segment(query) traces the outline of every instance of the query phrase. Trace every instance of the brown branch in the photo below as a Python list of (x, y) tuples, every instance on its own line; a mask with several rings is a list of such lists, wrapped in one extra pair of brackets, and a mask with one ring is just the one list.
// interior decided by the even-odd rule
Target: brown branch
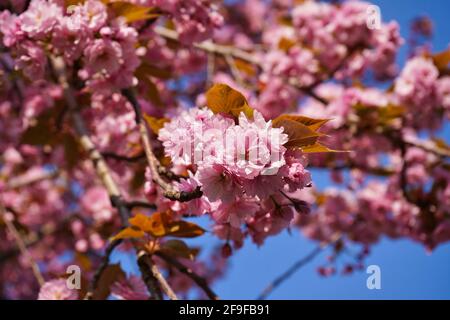
[(122, 91), (123, 94), (132, 105), (135, 111), (135, 117), (143, 147), (152, 176), (152, 180), (164, 191), (164, 196), (169, 199), (182, 202), (189, 201), (201, 197), (203, 193), (199, 188), (191, 192), (178, 191), (173, 185), (165, 180), (161, 175), (162, 166), (154, 154), (149, 138), (149, 133), (146, 125), (143, 119), (141, 108), (139, 102), (138, 102), (134, 93), (130, 88)]
[[(235, 71), (233, 68), (236, 65), (230, 61), (230, 57), (242, 60), (252, 64), (262, 69), (262, 62), (253, 54), (234, 47), (217, 44), (209, 40), (201, 42), (192, 44), (194, 47), (212, 54), (217, 54), (222, 56), (226, 59), (234, 75)], [(289, 78), (288, 83), (294, 87), (302, 91), (323, 104), (328, 104), (328, 101), (314, 93), (313, 90), (317, 85), (317, 84), (307, 87), (300, 86), (296, 78)], [(175, 41), (180, 41), (177, 32), (161, 26), (158, 26), (153, 29), (155, 33), (167, 39)]]
[(103, 273), (106, 269), (108, 266), (110, 261), (110, 257), (115, 248), (122, 243), (122, 239), (118, 239), (118, 240), (113, 241), (109, 244), (105, 250), (105, 253), (103, 257), (102, 261), (100, 265), (97, 269), (90, 284), (90, 287), (84, 298), (84, 300), (89, 300), (93, 299), (95, 290), (97, 289), (98, 285), (99, 282)]
[(127, 156), (116, 154), (112, 152), (101, 152), (102, 156), (107, 159), (111, 159), (119, 161), (132, 162), (136, 162), (140, 160), (145, 158), (145, 153), (141, 153), (135, 156)]
[[(219, 54), (223, 56), (231, 56), (251, 63), (256, 65), (260, 64), (259, 60), (252, 54), (234, 47), (216, 44), (211, 41), (207, 40), (202, 42), (193, 44), (194, 47), (210, 53)], [(165, 38), (175, 41), (179, 41), (179, 37), (177, 32), (161, 26), (156, 26), (153, 30), (155, 33)]]
[(448, 157), (450, 157), (450, 150), (445, 148), (443, 148), (430, 141), (425, 141), (418, 138), (403, 138), (404, 143), (410, 146), (416, 147), (428, 152), (432, 153), (438, 156), (443, 158)]
[[(65, 218), (64, 218), (62, 222), (57, 228), (53, 222), (45, 224), (39, 231), (35, 232), (31, 232), (23, 238), (26, 247), (28, 248), (33, 246), (37, 244), (47, 236), (55, 234), (67, 230), (67, 225), (78, 215), (71, 215)], [(11, 248), (0, 253), (0, 264), (5, 261), (16, 256), (20, 253), (20, 249), (16, 245), (16, 247)], [(6, 207), (5, 209), (15, 214), (12, 208)]]
[(158, 250), (155, 254), (164, 260), (169, 264), (177, 268), (180, 272), (184, 274), (193, 280), (205, 293), (209, 299), (214, 300), (219, 300), (219, 298), (215, 292), (210, 288), (206, 280), (198, 275), (191, 269), (187, 267), (176, 259)]
[(10, 233), (12, 234), (21, 253), (28, 261), (29, 263), (35, 278), (41, 287), (45, 282), (45, 281), (41, 273), (38, 265), (30, 253), (24, 240), (12, 221), (7, 216), (6, 210), (2, 203), (0, 203), (0, 216), (5, 224)]
[(130, 210), (137, 207), (151, 209), (155, 210), (157, 207), (156, 205), (143, 201), (128, 201), (130, 202), (125, 202), (125, 206)]
[(230, 55), (225, 55), (224, 57), (226, 62), (230, 69), (231, 73), (238, 84), (242, 87), (246, 87), (242, 75), (237, 67), (233, 57)]
[[(106, 190), (110, 198), (112, 205), (117, 208), (120, 217), (124, 226), (128, 224), (127, 220), (131, 215), (129, 210), (126, 206), (119, 189), (111, 174), (110, 170), (104, 159), (91, 140), (87, 129), (81, 116), (78, 111), (78, 105), (74, 93), (67, 80), (64, 61), (60, 58), (50, 57), (52, 69), (59, 83), (62, 87), (64, 91), (64, 96), (73, 120), (75, 130), (79, 137), (81, 145), (88, 155), (93, 164), (97, 174)], [(144, 264), (139, 264), (140, 270), (144, 281), (148, 289), (154, 297), (159, 293), (154, 291), (154, 283), (144, 276), (149, 272)], [(147, 257), (147, 265), (151, 264), (151, 259), (146, 255), (142, 255), (138, 247), (134, 244), (138, 259), (142, 259), (142, 257)], [(154, 272), (155, 267), (150, 270)], [(159, 279), (161, 284), (163, 282)]]
[(30, 178), (26, 173), (22, 175), (9, 180), (7, 184), (6, 185), (6, 190), (12, 190), (17, 189), (28, 186), (46, 180), (52, 179), (58, 176), (59, 172), (55, 170), (51, 171), (45, 171), (41, 174), (36, 176), (34, 175)]
[(178, 300), (177, 296), (167, 282), (164, 277), (159, 270), (157, 266), (153, 262), (148, 254), (144, 251), (140, 251), (138, 254), (138, 264), (143, 266), (147, 266), (150, 269), (153, 276), (159, 283), (161, 288), (168, 297), (172, 300)]
[(150, 259), (148, 256), (145, 252), (142, 252), (142, 256), (138, 256), (137, 262), (140, 269), (143, 270), (142, 277), (145, 283), (146, 283), (151, 286), (152, 286), (151, 292), (153, 292), (153, 295), (152, 295), (155, 300), (163, 300), (163, 295), (161, 287), (158, 281), (151, 270), (149, 265), (146, 261)]
[[(217, 44), (209, 40), (192, 44), (196, 48), (212, 54), (217, 54), (223, 56), (230, 67), (233, 75), (239, 83), (241, 80), (237, 69), (234, 62), (231, 58), (239, 59), (250, 63), (259, 68), (263, 68), (262, 62), (253, 54), (243, 50), (230, 46)], [(289, 84), (299, 90), (321, 103), (325, 105), (329, 103), (327, 99), (321, 97), (314, 92), (314, 89), (324, 81), (330, 80), (345, 64), (348, 60), (358, 48), (358, 46), (354, 46), (349, 48), (346, 56), (332, 69), (328, 72), (325, 78), (319, 79), (309, 86), (304, 86), (298, 83), (298, 79), (295, 77), (291, 77), (286, 79)], [(175, 41), (179, 41), (179, 36), (177, 32), (161, 26), (156, 26), (153, 30), (155, 33), (167, 39)]]

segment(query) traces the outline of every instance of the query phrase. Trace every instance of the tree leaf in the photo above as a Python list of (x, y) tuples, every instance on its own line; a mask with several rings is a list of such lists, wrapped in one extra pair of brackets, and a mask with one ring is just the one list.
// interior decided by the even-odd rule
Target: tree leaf
[(176, 239), (172, 239), (165, 242), (161, 245), (160, 250), (172, 256), (182, 257), (187, 259), (194, 260), (199, 251), (198, 249), (193, 249), (188, 247), (188, 246), (184, 241)]
[(273, 122), (273, 127), (283, 127), (285, 133), (289, 136), (289, 141), (284, 145), (287, 147), (302, 147), (315, 144), (318, 140), (323, 134), (315, 131), (309, 127), (299, 122), (293, 120), (287, 119), (280, 119)]
[(405, 106), (400, 106), (391, 104), (387, 105), (388, 106), (378, 108), (379, 110), (380, 120), (383, 122), (388, 122), (394, 119), (396, 119), (402, 116), (406, 110)]
[(248, 118), (253, 118), (253, 109), (249, 106), (247, 101), (245, 97), (238, 91), (225, 84), (214, 84), (206, 93), (207, 106), (215, 113), (223, 113), (238, 117), (242, 111)]
[(166, 118), (156, 118), (151, 116), (144, 113), (144, 118), (146, 121), (150, 129), (157, 135), (159, 134), (159, 131), (162, 127), (163, 129), (164, 124), (170, 122), (170, 119)]
[(120, 265), (121, 264), (109, 264), (106, 268), (102, 273), (97, 286), (96, 290), (94, 291), (93, 298), (95, 300), (103, 300), (107, 299), (111, 292), (111, 285), (118, 281), (126, 278), (125, 274)]
[(277, 124), (281, 121), (286, 119), (298, 122), (308, 127), (312, 130), (315, 131), (319, 129), (331, 119), (319, 119), (311, 118), (304, 116), (292, 114), (283, 114), (272, 120), (273, 126), (277, 126)]
[(114, 236), (110, 239), (112, 241), (120, 239), (128, 239), (132, 238), (134, 239), (141, 238), (145, 236), (145, 232), (139, 229), (140, 228), (131, 227), (127, 227)]
[(71, 6), (83, 4), (85, 3), (85, 0), (64, 0), (64, 4), (66, 8), (70, 7)]
[(169, 79), (172, 75), (170, 69), (166, 68), (162, 68), (154, 65), (150, 65), (150, 64), (146, 62), (142, 62), (135, 72), (135, 73), (137, 77), (150, 76), (157, 78), (167, 80), (165, 79)]
[(65, 133), (62, 137), (62, 141), (64, 149), (64, 155), (65, 155), (64, 159), (69, 169), (73, 169), (78, 162), (81, 156), (81, 151), (78, 142), (73, 135), (69, 133)]
[(450, 151), (450, 147), (444, 139), (438, 138), (431, 138), (431, 139), (435, 144), (437, 147), (443, 150)]
[(205, 230), (199, 226), (193, 223), (185, 221), (175, 221), (169, 225), (169, 235), (177, 237), (190, 238), (197, 237), (203, 235), (205, 232)]
[(170, 211), (165, 212), (156, 212), (149, 216), (139, 213), (129, 219), (129, 223), (133, 226), (123, 230), (112, 239), (135, 238), (143, 237), (145, 233), (157, 238), (166, 236), (183, 237), (187, 238), (196, 237), (204, 234), (205, 230), (193, 223), (180, 220), (172, 221), (170, 214)]
[(305, 153), (326, 153), (333, 152), (331, 153), (342, 152), (350, 152), (348, 151), (343, 151), (330, 149), (320, 143), (316, 142), (315, 144), (302, 147), (301, 146), (301, 150)]
[(144, 232), (149, 232), (153, 229), (151, 218), (143, 214), (139, 213), (134, 216), (128, 220), (130, 224), (131, 225), (139, 230), (143, 231)]
[(131, 23), (139, 21), (146, 20), (158, 17), (160, 14), (151, 11), (155, 8), (152, 7), (142, 6), (134, 4), (128, 2), (120, 1), (115, 2), (107, 1), (109, 6), (114, 12), (116, 16), (120, 16), (124, 17), (127, 23)]
[(446, 50), (436, 54), (432, 56), (433, 61), (435, 65), (441, 73), (446, 71), (450, 62), (450, 48), (446, 49)]
[(152, 229), (148, 231), (152, 236), (157, 237), (171, 236), (178, 237), (184, 237), (188, 238), (200, 236), (206, 231), (194, 223), (192, 223), (180, 220), (178, 221), (170, 221), (170, 217), (168, 212), (156, 212), (150, 217)]
[(257, 72), (257, 70), (255, 66), (253, 64), (249, 63), (246, 61), (236, 58), (234, 61), (237, 69), (242, 72), (246, 74), (251, 77), (255, 76)]
[(35, 120), (33, 124), (23, 133), (21, 139), (21, 143), (33, 145), (50, 145), (54, 144), (57, 134), (54, 123), (54, 119), (56, 115), (55, 109), (51, 109), (41, 113)]
[(278, 47), (279, 49), (285, 52), (288, 52), (291, 48), (295, 46), (296, 42), (292, 40), (285, 37), (283, 37), (279, 40)]
[(360, 122), (373, 127), (379, 125), (389, 125), (392, 121), (401, 117), (404, 113), (406, 109), (404, 106), (399, 105), (389, 104), (385, 106), (374, 106), (361, 104), (357, 103), (353, 107), (360, 119)]
[(158, 107), (162, 107), (163, 103), (156, 85), (149, 76), (145, 76), (142, 78), (137, 78), (145, 84), (147, 91), (146, 97), (156, 106)]
[(137, 191), (141, 188), (142, 188), (145, 182), (145, 173), (146, 167), (142, 165), (141, 165), (135, 170), (134, 171), (133, 176), (130, 182), (130, 187), (133, 191)]

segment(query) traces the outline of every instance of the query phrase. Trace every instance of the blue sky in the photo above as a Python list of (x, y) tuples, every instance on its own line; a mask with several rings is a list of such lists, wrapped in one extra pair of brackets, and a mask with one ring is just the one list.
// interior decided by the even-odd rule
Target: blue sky
[[(383, 239), (380, 243), (372, 247), (372, 252), (366, 260), (366, 265), (375, 264), (381, 267), (381, 290), (369, 290), (366, 286), (367, 275), (364, 270), (348, 276), (338, 275), (326, 278), (319, 276), (316, 271), (317, 267), (324, 264), (329, 252), (325, 251), (274, 291), (270, 298), (275, 299), (450, 299), (450, 243), (440, 246), (430, 254), (420, 245), (407, 240), (397, 240)], [(269, 282), (297, 260), (312, 251), (317, 244), (306, 239), (298, 231), (293, 231), (291, 235), (285, 232), (276, 237), (269, 238), (261, 249), (247, 241), (243, 249), (236, 252), (231, 259), (231, 266), (225, 278), (214, 284), (214, 289), (222, 299), (254, 299)], [(410, 20), (419, 15), (427, 15), (434, 21), (435, 31), (433, 42), (434, 51), (444, 50), (450, 42), (450, 26), (448, 20), (450, 9), (450, 1), (446, 0), (381, 0), (372, 2), (380, 6), (383, 20), (398, 20), (402, 35), (407, 39)], [(325, 175), (313, 171), (313, 179), (319, 188), (324, 187), (329, 183)], [(214, 237), (207, 235), (188, 243), (199, 243), (209, 245), (217, 243)], [(407, 51), (404, 46), (399, 55), (399, 64), (403, 64)], [(448, 125), (442, 134), (448, 142), (450, 135), (450, 129)]]
[[(275, 299), (450, 299), (450, 243), (442, 245), (430, 254), (421, 246), (408, 240), (397, 240), (383, 239), (379, 244), (375, 245), (366, 261), (366, 265), (375, 264), (381, 267), (381, 290), (370, 290), (365, 286), (368, 275), (365, 271), (356, 272), (349, 276), (338, 275), (326, 278), (319, 276), (316, 271), (317, 267), (324, 264), (328, 252), (324, 252), (274, 291), (270, 298)], [(248, 242), (245, 247), (234, 255), (231, 262), (232, 266), (226, 277), (214, 286), (218, 294), (224, 299), (255, 299), (266, 284), (298, 259), (312, 251), (316, 245), (295, 231), (291, 236), (286, 232), (277, 237), (269, 238), (264, 246), (259, 248)], [(426, 15), (434, 20), (435, 32), (433, 40), (433, 50), (438, 51), (446, 49), (450, 41), (450, 26), (449, 21), (450, 1), (444, 0), (381, 0), (372, 2), (380, 7), (383, 20), (388, 21), (393, 19), (399, 22), (402, 34), (406, 39), (410, 20), (419, 15)], [(313, 178), (319, 187), (325, 187), (328, 182), (322, 174), (313, 174)], [(399, 63), (403, 64), (408, 50), (403, 46), (399, 56)], [(447, 127), (443, 134), (449, 139), (450, 131)]]

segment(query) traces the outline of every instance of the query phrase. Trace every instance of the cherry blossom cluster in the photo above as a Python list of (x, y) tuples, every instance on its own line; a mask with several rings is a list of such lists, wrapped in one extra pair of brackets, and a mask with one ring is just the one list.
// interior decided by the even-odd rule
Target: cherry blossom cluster
[[(292, 102), (299, 98), (297, 93), (293, 100), (287, 84), (283, 85), (276, 78), (293, 79), (297, 85), (306, 88), (313, 86), (324, 79), (323, 73), (334, 73), (337, 79), (342, 79), (366, 75), (370, 70), (377, 79), (393, 78), (397, 69), (395, 63), (396, 54), (403, 41), (399, 34), (399, 28), (396, 22), (382, 23), (379, 28), (371, 29), (367, 27), (369, 3), (357, 1), (348, 1), (339, 6), (327, 3), (312, 1), (305, 1), (294, 8), (290, 14), (288, 22), (280, 24), (272, 24), (263, 30), (263, 42), (271, 49), (260, 59), (264, 70), (260, 80), (267, 85), (260, 98), (259, 108), (266, 117), (270, 118), (295, 107)], [(278, 102), (275, 109), (268, 96)], [(279, 95), (279, 91), (286, 91), (285, 95)], [(249, 15), (254, 13), (249, 9)]]
[[(166, 155), (172, 159), (172, 163), (180, 170), (189, 170), (189, 177), (178, 184), (182, 191), (191, 191), (200, 186), (204, 196), (187, 203), (181, 209), (180, 214), (194, 214), (198, 215), (210, 213), (215, 222), (218, 235), (226, 240), (233, 240), (242, 245), (242, 226), (246, 226), (255, 241), (260, 244), (267, 236), (276, 234), (289, 225), (294, 215), (293, 205), (279, 202), (284, 191), (291, 192), (307, 187), (312, 183), (310, 173), (306, 170), (307, 160), (301, 151), (289, 150), (283, 146), (288, 140), (287, 134), (283, 133), (283, 129), (272, 127), (271, 121), (266, 121), (259, 112), (255, 111), (251, 120), (244, 113), (240, 114), (237, 123), (232, 118), (217, 114), (206, 108), (193, 108), (186, 111), (182, 111), (160, 130), (158, 138), (162, 143)], [(146, 188), (153, 200), (155, 189), (149, 182)]]
[(48, 51), (63, 55), (68, 66), (81, 62), (83, 66), (78, 72), (78, 76), (83, 80), (93, 89), (98, 90), (105, 86), (109, 88), (111, 84), (119, 88), (128, 86), (132, 83), (133, 72), (139, 64), (135, 48), (137, 44), (137, 30), (126, 25), (123, 19), (109, 19), (106, 5), (96, 0), (90, 0), (81, 5), (65, 8), (60, 1), (34, 0), (30, 3), (28, 10), (18, 16), (5, 11), (2, 15), (0, 28), (3, 34), (3, 41), (5, 46), (13, 48), (15, 57), (15, 67), (22, 70), (27, 77), (34, 80), (42, 79), (46, 70)]

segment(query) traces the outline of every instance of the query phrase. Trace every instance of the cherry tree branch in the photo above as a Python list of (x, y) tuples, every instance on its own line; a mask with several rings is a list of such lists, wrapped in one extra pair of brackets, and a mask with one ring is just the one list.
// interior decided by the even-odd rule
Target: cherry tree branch
[[(216, 44), (209, 40), (207, 40), (202, 42), (193, 44), (194, 47), (202, 50), (208, 52), (225, 56), (231, 56), (251, 63), (256, 65), (260, 64), (259, 60), (252, 54), (240, 49), (229, 46), (222, 45)], [(179, 36), (177, 32), (164, 27), (156, 26), (152, 29), (155, 33), (165, 38), (175, 41), (179, 42)]]
[(26, 174), (10, 179), (6, 185), (6, 190), (11, 190), (18, 189), (24, 187), (26, 187), (39, 182), (55, 178), (60, 174), (57, 170), (53, 170), (51, 171), (45, 171), (38, 175), (34, 175), (30, 177)]
[[(56, 227), (53, 222), (45, 224), (39, 231), (35, 232), (31, 232), (23, 238), (26, 247), (28, 248), (33, 246), (37, 244), (47, 236), (57, 234), (55, 233), (61, 232), (67, 230), (68, 223), (78, 215), (72, 215), (65, 218), (60, 225)], [(17, 246), (5, 251), (0, 254), (0, 265), (4, 261), (14, 257), (20, 253), (20, 250)], [(15, 214), (13, 208), (6, 207), (5, 209)]]
[(144, 266), (146, 266), (150, 269), (153, 276), (159, 283), (161, 288), (168, 297), (172, 300), (178, 300), (178, 298), (166, 280), (162, 275), (158, 268), (154, 263), (146, 252), (142, 251), (138, 254), (138, 264)]
[(105, 271), (108, 266), (110, 261), (110, 257), (116, 247), (120, 245), (122, 243), (122, 239), (118, 239), (109, 243), (109, 244), (105, 250), (105, 254), (104, 255), (101, 263), (94, 274), (94, 275), (90, 284), (90, 287), (84, 298), (84, 300), (89, 300), (93, 299), (95, 290), (98, 288), (98, 284), (104, 271)]
[(5, 208), (1, 202), (0, 204), (0, 216), (5, 224), (7, 228), (14, 238), (19, 249), (21, 253), (28, 261), (32, 270), (34, 276), (40, 286), (42, 286), (45, 282), (38, 265), (34, 259), (29, 251), (25, 242), (22, 236), (13, 223), (7, 213)]
[(164, 170), (158, 159), (156, 157), (153, 151), (149, 138), (149, 133), (146, 125), (143, 120), (142, 111), (139, 102), (138, 102), (134, 93), (131, 89), (123, 90), (123, 94), (132, 105), (135, 111), (136, 121), (148, 164), (151, 171), (153, 181), (163, 189), (165, 197), (172, 200), (183, 202), (198, 198), (202, 196), (202, 191), (198, 188), (192, 192), (179, 191), (170, 183), (163, 178), (161, 174)]
[[(206, 52), (223, 56), (232, 69), (233, 74), (234, 72), (233, 67), (234, 63), (230, 64), (230, 57), (236, 58), (252, 64), (262, 69), (262, 64), (260, 60), (253, 54), (237, 48), (231, 46), (227, 46), (214, 43), (210, 39), (202, 42), (192, 44), (196, 48), (202, 50)], [(302, 91), (323, 104), (328, 104), (328, 101), (314, 93), (312, 87), (302, 87), (298, 82), (296, 78), (289, 78), (288, 83), (294, 87)], [(167, 39), (175, 41), (179, 41), (179, 37), (177, 32), (161, 26), (157, 26), (152, 30), (157, 34)]]
[(208, 285), (207, 281), (203, 278), (198, 275), (191, 269), (186, 266), (176, 259), (158, 250), (155, 254), (171, 265), (178, 269), (179, 271), (187, 276), (193, 280), (205, 293), (209, 299), (214, 300), (219, 300), (218, 296)]
[(130, 201), (125, 203), (125, 206), (130, 210), (137, 207), (151, 209), (155, 210), (157, 207), (156, 205), (143, 201), (136, 200), (134, 201)]
[(450, 157), (450, 150), (440, 147), (434, 143), (430, 141), (425, 141), (419, 138), (405, 137), (404, 136), (403, 141), (406, 145), (407, 145), (419, 148), (423, 150), (434, 154), (438, 156), (443, 158), (448, 157)]
[[(245, 51), (234, 47), (216, 44), (209, 40), (202, 42), (192, 44), (196, 48), (205, 51), (209, 53), (221, 55), (225, 57), (231, 57), (243, 60), (259, 67), (262, 67), (261, 63), (254, 54)], [(321, 82), (332, 78), (336, 72), (340, 70), (348, 59), (357, 49), (357, 47), (349, 49), (348, 54), (329, 72), (326, 79), (319, 79), (311, 85), (307, 87), (302, 87), (296, 78), (290, 78), (287, 80), (290, 85), (304, 92), (316, 100), (325, 105), (329, 103), (327, 100), (317, 95), (313, 91)], [(417, 138), (407, 138), (404, 142), (408, 145), (414, 146), (435, 154), (441, 157), (450, 157), (450, 150), (444, 149), (429, 141), (423, 141)], [(165, 38), (175, 41), (179, 41), (177, 32), (161, 26), (157, 26), (152, 30), (157, 34)]]
[[(64, 92), (65, 99), (71, 113), (75, 130), (79, 137), (81, 145), (88, 155), (93, 164), (97, 174), (106, 190), (110, 198), (112, 205), (117, 208), (123, 225), (127, 225), (127, 220), (131, 215), (129, 210), (122, 199), (121, 193), (111, 174), (110, 170), (104, 159), (91, 140), (87, 129), (81, 116), (78, 111), (78, 105), (73, 91), (66, 77), (66, 72), (64, 63), (62, 58), (51, 57), (51, 65), (56, 77)], [(151, 257), (144, 251), (138, 249), (135, 244), (138, 259), (145, 259), (147, 265), (139, 264), (140, 270), (143, 278), (149, 291), (155, 296), (154, 284), (148, 281), (150, 279), (144, 276), (148, 273), (146, 266), (151, 266), (151, 272), (157, 277), (161, 278), (165, 281), (163, 277), (155, 265), (151, 265)], [(162, 287), (163, 281), (159, 279)]]

